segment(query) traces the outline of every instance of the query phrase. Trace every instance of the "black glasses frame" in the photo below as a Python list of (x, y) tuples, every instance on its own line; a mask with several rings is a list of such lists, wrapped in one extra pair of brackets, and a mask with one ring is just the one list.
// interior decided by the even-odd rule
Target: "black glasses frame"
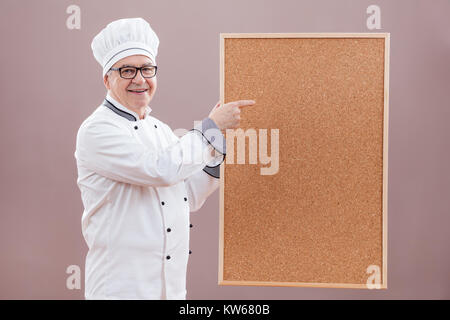
[[(157, 73), (157, 66), (145, 66), (141, 67), (125, 66), (127, 67), (114, 68), (110, 68), (110, 70), (115, 71), (119, 71), (119, 74), (121, 78), (126, 79), (128, 80), (133, 79), (137, 76), (137, 72), (140, 71), (142, 77), (147, 79), (155, 77)], [(126, 78), (122, 76), (122, 74), (121, 70), (126, 68), (130, 69), (131, 68), (136, 69), (135, 74), (132, 78)], [(143, 68), (149, 68), (151, 67), (155, 68), (155, 73), (153, 76), (149, 77), (144, 76), (143, 72), (142, 71)]]

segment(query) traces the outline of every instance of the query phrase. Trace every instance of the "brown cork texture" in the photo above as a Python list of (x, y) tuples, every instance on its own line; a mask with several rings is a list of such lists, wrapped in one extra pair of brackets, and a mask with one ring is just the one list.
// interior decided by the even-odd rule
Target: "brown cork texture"
[(385, 86), (385, 38), (269, 38), (244, 38), (232, 37), (223, 39), (223, 98), (225, 103), (242, 99), (254, 99), (257, 105), (241, 109), (241, 129), (267, 129), (267, 155), (271, 155), (271, 129), (279, 129), (279, 171), (272, 175), (261, 175), (261, 169), (271, 164), (260, 164), (258, 145), (258, 164), (249, 164), (248, 142), (246, 138), (246, 164), (237, 164), (237, 143), (234, 141), (234, 163), (225, 162), (223, 170), (222, 231), (222, 281), (239, 281), (242, 285), (253, 282), (269, 283), (336, 284), (360, 286), (366, 284), (369, 276), (367, 268), (373, 264), (383, 270), (383, 149)]

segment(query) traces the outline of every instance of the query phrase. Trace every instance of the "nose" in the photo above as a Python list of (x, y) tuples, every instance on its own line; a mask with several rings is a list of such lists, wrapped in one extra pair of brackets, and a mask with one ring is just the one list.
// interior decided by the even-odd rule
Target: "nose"
[(145, 83), (145, 77), (144, 79), (140, 71), (140, 70), (138, 70), (136, 75), (135, 78), (131, 81), (137, 84), (141, 84)]

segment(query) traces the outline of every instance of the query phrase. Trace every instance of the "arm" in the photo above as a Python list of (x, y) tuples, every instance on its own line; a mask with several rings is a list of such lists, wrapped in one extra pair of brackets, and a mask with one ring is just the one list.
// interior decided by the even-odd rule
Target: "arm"
[(136, 142), (132, 136), (127, 130), (108, 120), (99, 120), (84, 123), (79, 130), (77, 138), (77, 149), (75, 155), (79, 164), (88, 168), (106, 177), (117, 181), (144, 186), (168, 186), (182, 181), (191, 175), (201, 171), (205, 166), (216, 159), (210, 154), (214, 147), (205, 137), (200, 129), (192, 130), (179, 139), (175, 140), (166, 149), (154, 150)]
[(220, 164), (224, 161), (226, 152), (226, 146), (225, 139), (215, 123), (210, 118), (209, 121), (203, 123), (203, 131), (206, 135), (206, 139), (218, 142), (216, 148), (220, 149), (220, 153), (224, 156), (220, 160), (210, 166), (205, 166), (202, 171), (194, 174), (185, 180), (186, 187), (189, 198), (190, 211), (194, 212), (200, 209), (206, 200), (219, 186), (220, 170)]
[(187, 190), (189, 202), (190, 210), (191, 212), (195, 212), (201, 208), (208, 197), (219, 187), (220, 183), (220, 179), (213, 177), (204, 171), (202, 170), (192, 175), (185, 180), (185, 185)]

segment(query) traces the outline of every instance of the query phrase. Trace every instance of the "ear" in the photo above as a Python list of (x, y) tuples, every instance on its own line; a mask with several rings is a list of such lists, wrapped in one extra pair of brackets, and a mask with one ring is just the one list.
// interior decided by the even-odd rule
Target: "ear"
[(105, 74), (103, 80), (105, 86), (109, 91), (110, 89), (109, 78), (108, 74)]

